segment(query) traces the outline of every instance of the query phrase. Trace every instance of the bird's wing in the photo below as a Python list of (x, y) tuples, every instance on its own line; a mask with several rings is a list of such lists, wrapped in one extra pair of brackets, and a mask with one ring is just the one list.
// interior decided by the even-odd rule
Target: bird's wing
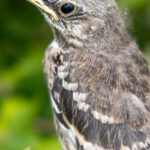
[(104, 88), (94, 97), (91, 93), (82, 92), (80, 83), (70, 82), (67, 78), (62, 80), (62, 79), (56, 77), (52, 92), (53, 101), (55, 109), (55, 113), (60, 123), (66, 128), (73, 131), (74, 137), (72, 138), (75, 144), (76, 138), (78, 142), (78, 146), (86, 150), (91, 149), (95, 150), (104, 149), (124, 150), (125, 149), (148, 150), (148, 147), (150, 147), (150, 110), (149, 112), (150, 100), (148, 96), (145, 103), (140, 100), (136, 95), (129, 93), (115, 93)]
[[(105, 68), (104, 72), (101, 67), (102, 66), (94, 65), (99, 67), (95, 69), (92, 65), (87, 66), (85, 59), (82, 64), (81, 62), (79, 67), (77, 62), (74, 66), (66, 64), (60, 64), (57, 68), (54, 77), (52, 92), (52, 101), (56, 116), (56, 117), (59, 122), (69, 133), (70, 139), (72, 139), (72, 143), (78, 147), (78, 149), (89, 150), (89, 149), (94, 150), (108, 149), (119, 150), (146, 150), (150, 149), (150, 100), (148, 95), (143, 99), (139, 96), (130, 91), (121, 90), (116, 88), (109, 88), (108, 84), (110, 81), (113, 86), (114, 84), (112, 79), (115, 70), (109, 70)], [(108, 79), (107, 84), (104, 83), (104, 80), (108, 77), (105, 77), (105, 73), (108, 75), (112, 75)], [(96, 72), (101, 72), (97, 69), (101, 69), (102, 74), (100, 75)], [(136, 89), (137, 91), (139, 87), (137, 85)]]

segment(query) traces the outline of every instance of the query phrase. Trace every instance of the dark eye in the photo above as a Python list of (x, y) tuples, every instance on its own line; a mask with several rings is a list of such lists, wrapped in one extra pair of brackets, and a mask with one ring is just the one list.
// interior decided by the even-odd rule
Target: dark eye
[(74, 11), (75, 10), (75, 6), (73, 4), (69, 3), (66, 3), (62, 5), (60, 9), (62, 13), (66, 14), (66, 15)]

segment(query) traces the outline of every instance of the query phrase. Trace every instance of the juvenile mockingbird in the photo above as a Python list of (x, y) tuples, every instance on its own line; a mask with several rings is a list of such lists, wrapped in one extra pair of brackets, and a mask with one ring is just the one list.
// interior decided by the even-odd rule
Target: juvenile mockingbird
[(48, 86), (51, 94), (51, 99), (54, 112), (56, 127), (58, 133), (64, 150), (146, 150), (150, 150), (150, 71), (149, 73), (147, 62), (133, 39), (128, 34), (115, 0), (28, 0), (38, 7), (48, 22), (53, 28), (55, 38), (51, 45), (47, 48), (44, 63)]

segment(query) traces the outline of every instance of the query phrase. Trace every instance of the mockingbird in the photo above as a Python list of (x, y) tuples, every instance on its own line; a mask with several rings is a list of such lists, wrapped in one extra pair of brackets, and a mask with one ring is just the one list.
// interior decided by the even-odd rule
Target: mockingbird
[(28, 0), (40, 9), (46, 20), (53, 28), (55, 38), (46, 51), (44, 62), (45, 70), (53, 108), (56, 127), (61, 142), (64, 150), (146, 150), (150, 150), (150, 74), (146, 60), (140, 51), (136, 43), (128, 34), (121, 15), (115, 0)]

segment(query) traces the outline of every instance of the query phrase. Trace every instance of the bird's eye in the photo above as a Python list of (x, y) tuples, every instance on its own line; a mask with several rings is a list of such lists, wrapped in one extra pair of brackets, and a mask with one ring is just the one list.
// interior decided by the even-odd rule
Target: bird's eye
[(60, 8), (61, 12), (66, 15), (70, 14), (71, 13), (75, 10), (75, 6), (71, 3), (67, 3), (63, 4)]

